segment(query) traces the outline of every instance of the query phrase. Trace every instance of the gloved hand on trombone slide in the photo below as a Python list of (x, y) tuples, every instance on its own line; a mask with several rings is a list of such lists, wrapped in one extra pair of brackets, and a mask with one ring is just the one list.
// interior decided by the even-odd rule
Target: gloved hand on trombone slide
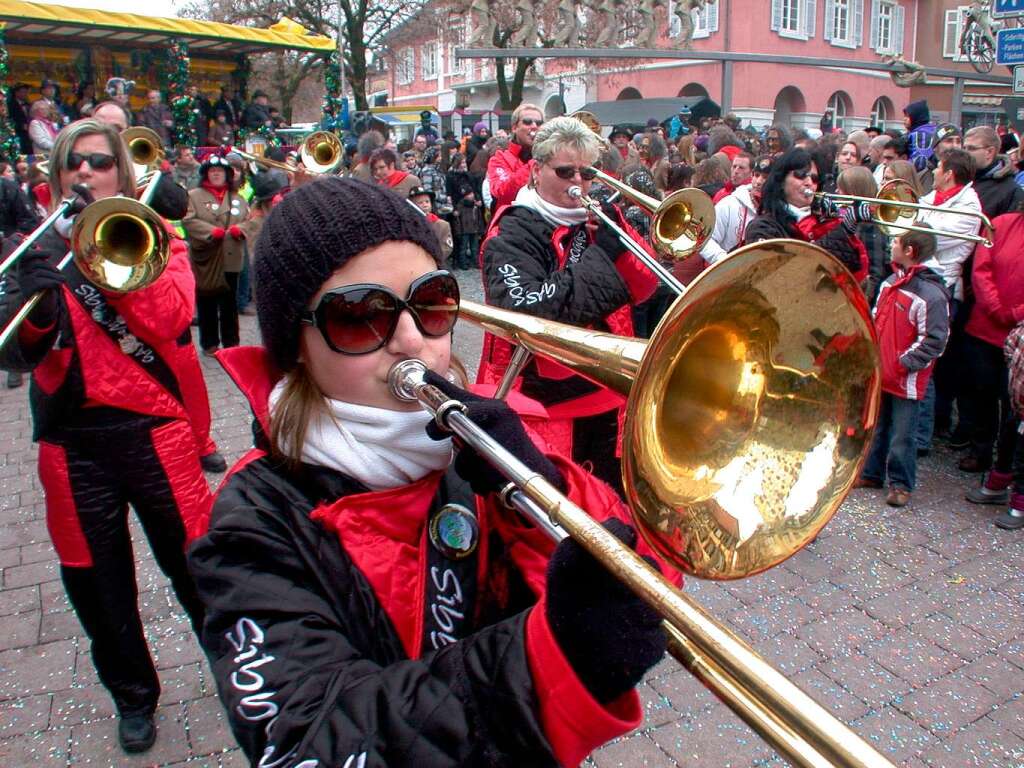
[[(599, 219), (595, 222), (593, 231), (594, 243), (604, 251), (608, 258), (614, 261), (627, 250), (618, 235), (603, 219)], [(600, 208), (612, 221), (621, 222), (619, 212), (611, 202), (603, 201)]]
[[(447, 396), (464, 404), (467, 417), (526, 465), (543, 476), (562, 492), (566, 489), (565, 481), (557, 467), (535, 446), (527, 434), (520, 418), (505, 401), (482, 397), (462, 389), (432, 371), (426, 371), (425, 382), (441, 390)], [(500, 492), (509, 482), (500, 472), (468, 446), (463, 446), (458, 451), (454, 464), (456, 472), (469, 483), (475, 494), (479, 495)], [(425, 430), (432, 439), (439, 440), (454, 436), (432, 420)]]
[[(662, 618), (657, 611), (638, 597), (603, 565), (572, 539), (564, 539), (556, 548), (548, 564), (546, 597), (548, 622), (560, 647), (579, 678), (596, 700), (604, 704), (610, 703), (637, 685), (647, 671), (664, 656), (668, 638), (661, 627)], [(604, 521), (604, 527), (631, 548), (635, 548), (637, 537), (636, 530), (615, 518)], [(653, 558), (644, 557), (648, 564), (659, 569)]]
[(26, 319), (39, 328), (47, 328), (56, 320), (59, 306), (58, 293), (65, 280), (64, 276), (57, 270), (56, 266), (65, 254), (66, 248), (62, 240), (56, 237), (45, 238), (21, 256), (17, 263), (17, 280), (23, 301), (27, 301), (37, 293), (42, 293), (42, 298)]

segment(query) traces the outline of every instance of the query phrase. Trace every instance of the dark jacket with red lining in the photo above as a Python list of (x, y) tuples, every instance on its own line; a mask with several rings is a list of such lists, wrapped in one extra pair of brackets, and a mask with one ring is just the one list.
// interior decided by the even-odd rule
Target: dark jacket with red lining
[[(585, 225), (555, 227), (534, 210), (519, 205), (498, 210), (481, 249), (481, 263), (487, 304), (564, 323), (627, 336), (633, 336), (631, 307), (650, 298), (659, 281), (632, 253), (606, 254), (602, 248), (590, 242)], [(581, 378), (557, 363), (535, 357), (523, 371), (521, 392), (545, 405), (553, 419), (602, 413), (623, 404), (621, 396)], [(497, 383), (511, 358), (511, 345), (486, 333), (478, 378), (481, 383)], [(650, 252), (641, 236), (619, 214), (620, 224), (635, 240)]]
[[(597, 746), (637, 725), (641, 712), (634, 691), (605, 708), (593, 699), (571, 670), (548, 626), (543, 601), (546, 562), (553, 546), (540, 531), (523, 523), (492, 499), (476, 498), (481, 534), (476, 583), (478, 608), (466, 635), (453, 644), (425, 652), (421, 646), (429, 542), (425, 532), (427, 510), (444, 473), (437, 472), (402, 488), (371, 492), (338, 472), (304, 465), (299, 472), (288, 471), (257, 448), (234, 468), (217, 495), (209, 532), (191, 548), (190, 565), (207, 612), (202, 638), (235, 736), (251, 760), (284, 766), (522, 766), (575, 765)], [(264, 350), (237, 347), (218, 356), (255, 408), (258, 438), (267, 431), (267, 399), (274, 383)], [(574, 466), (552, 456), (567, 480), (570, 497), (597, 516), (623, 515), (623, 508), (609, 488)]]
[[(65, 285), (61, 290), (57, 320), (50, 328), (40, 329), (25, 321), (17, 334), (0, 351), (0, 369), (33, 372), (30, 400), (32, 408), (35, 440), (46, 439), (55, 431), (96, 415), (106, 423), (123, 422), (140, 416), (173, 419), (187, 419), (178, 391), (171, 391), (128, 355), (103, 331)], [(173, 369), (178, 339), (188, 330), (194, 307), (195, 285), (184, 242), (172, 236), (169, 263), (161, 276), (148, 287), (126, 294), (105, 294), (108, 303), (125, 321), (128, 331)], [(0, 323), (6, 324), (25, 302), (13, 271), (5, 276), (4, 290), (0, 300)], [(62, 256), (67, 243), (51, 230), (43, 236), (46, 249)], [(170, 385), (177, 390), (176, 380)]]

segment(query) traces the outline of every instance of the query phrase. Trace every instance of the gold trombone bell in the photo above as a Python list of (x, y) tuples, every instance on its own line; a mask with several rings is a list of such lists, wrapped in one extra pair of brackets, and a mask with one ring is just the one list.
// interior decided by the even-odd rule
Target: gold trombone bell
[(149, 170), (153, 170), (160, 166), (165, 157), (162, 141), (156, 132), (146, 127), (137, 126), (128, 128), (121, 132), (121, 137), (128, 149), (132, 162), (138, 165), (144, 166)]
[(79, 269), (89, 281), (108, 291), (125, 293), (145, 287), (157, 279), (166, 267), (169, 259), (169, 237), (162, 220), (151, 208), (131, 198), (111, 197), (91, 203), (76, 217), (71, 236), (71, 247)]
[(300, 158), (307, 172), (317, 174), (332, 173), (340, 166), (344, 155), (343, 145), (336, 135), (327, 131), (318, 131), (311, 134), (304, 139), (300, 151)]

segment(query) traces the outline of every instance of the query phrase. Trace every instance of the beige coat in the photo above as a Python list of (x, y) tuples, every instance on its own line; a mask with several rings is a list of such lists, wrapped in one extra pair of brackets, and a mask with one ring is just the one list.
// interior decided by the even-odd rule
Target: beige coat
[(243, 240), (236, 240), (226, 233), (223, 239), (218, 240), (213, 237), (213, 230), (218, 227), (228, 230), (232, 225), (243, 225), (248, 217), (248, 204), (237, 192), (227, 193), (220, 204), (214, 195), (201, 187), (188, 192), (188, 211), (182, 222), (187, 234), (198, 292), (202, 294), (219, 293), (227, 288), (224, 272), (241, 272), (244, 262), (245, 244)]
[(440, 244), (442, 259), (447, 260), (453, 250), (453, 239), (450, 225), (446, 220), (439, 218), (434, 219), (436, 220), (429, 222)]

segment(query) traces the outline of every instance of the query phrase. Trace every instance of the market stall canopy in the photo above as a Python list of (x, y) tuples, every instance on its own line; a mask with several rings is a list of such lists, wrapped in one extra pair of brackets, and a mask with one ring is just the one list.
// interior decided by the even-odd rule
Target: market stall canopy
[(678, 113), (681, 108), (688, 107), (691, 111), (691, 122), (704, 117), (718, 117), (722, 113), (719, 105), (707, 97), (697, 96), (691, 97), (625, 99), (610, 101), (597, 101), (584, 104), (581, 110), (593, 113), (602, 126), (609, 129), (617, 124), (643, 129), (649, 118), (655, 118), (659, 124), (669, 120)]
[(98, 43), (110, 46), (139, 48), (165, 46), (171, 37), (186, 40), (192, 53), (208, 52), (217, 56), (258, 53), (273, 49), (286, 49), (328, 53), (336, 48), (335, 41), (326, 37), (308, 34), (301, 26), (290, 20), (283, 20), (269, 29), (253, 28), (223, 23), (177, 18), (155, 17), (12, 0), (0, 0), (0, 20), (4, 25), (9, 42), (63, 42), (68, 45)]

